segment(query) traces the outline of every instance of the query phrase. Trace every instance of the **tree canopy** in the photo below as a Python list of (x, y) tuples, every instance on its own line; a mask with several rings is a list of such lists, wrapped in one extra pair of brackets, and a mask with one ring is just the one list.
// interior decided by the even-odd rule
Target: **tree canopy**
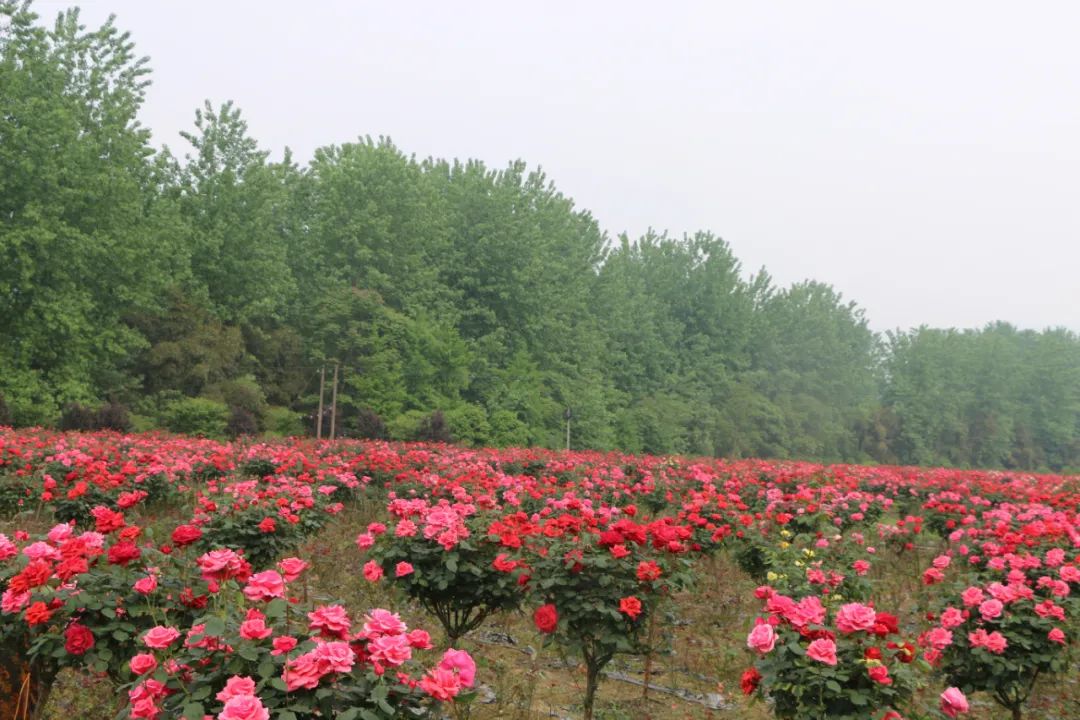
[(14, 423), (60, 423), (67, 408), (110, 402), (130, 406), (136, 427), (157, 427), (200, 419), (218, 430), (239, 408), (269, 433), (310, 431), (318, 403), (319, 369), (339, 366), (338, 429), (343, 434), (408, 438), (436, 432), (463, 443), (560, 445), (565, 441), (563, 412), (572, 407), (573, 446), (648, 452), (1053, 469), (1080, 468), (1080, 338), (1068, 329), (1022, 330), (1002, 322), (967, 330), (921, 328), (877, 335), (858, 306), (817, 280), (779, 288), (764, 270), (749, 276), (728, 244), (711, 232), (608, 238), (594, 217), (560, 192), (542, 171), (517, 160), (495, 169), (481, 162), (414, 158), (383, 137), (320, 148), (309, 162), (272, 161), (231, 101), (196, 108), (182, 158), (154, 147), (137, 119), (151, 71), (129, 37), (110, 22), (94, 31), (83, 28), (74, 9), (44, 26), (27, 2), (0, 4), (0, 394)]

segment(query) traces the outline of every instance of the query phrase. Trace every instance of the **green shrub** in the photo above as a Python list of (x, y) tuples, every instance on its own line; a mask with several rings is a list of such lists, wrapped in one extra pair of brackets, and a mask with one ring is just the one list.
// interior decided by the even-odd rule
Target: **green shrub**
[(210, 437), (220, 437), (225, 435), (229, 414), (228, 407), (223, 403), (205, 398), (185, 398), (171, 403), (167, 406), (162, 418), (164, 426), (172, 432)]
[(284, 437), (295, 437), (304, 435), (306, 429), (303, 415), (284, 407), (268, 407), (265, 413), (264, 423), (267, 434)]
[(415, 439), (418, 433), (419, 427), (426, 414), (418, 410), (410, 410), (392, 419), (387, 425), (387, 429), (391, 439), (402, 441)]
[(474, 447), (489, 445), (492, 431), (488, 420), (486, 411), (481, 407), (471, 404), (464, 404), (445, 412), (445, 421), (449, 431), (449, 435), (454, 441)]
[(508, 410), (501, 409), (493, 412), (490, 417), (490, 444), (496, 447), (526, 447), (530, 445), (530, 435), (528, 427), (518, 418), (516, 414)]

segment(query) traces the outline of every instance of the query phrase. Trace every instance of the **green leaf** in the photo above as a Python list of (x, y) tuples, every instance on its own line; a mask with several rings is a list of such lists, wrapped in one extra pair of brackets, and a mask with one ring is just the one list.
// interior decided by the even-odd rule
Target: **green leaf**
[(185, 720), (201, 720), (205, 715), (204, 707), (201, 703), (193, 702), (185, 705), (182, 712), (182, 715)]

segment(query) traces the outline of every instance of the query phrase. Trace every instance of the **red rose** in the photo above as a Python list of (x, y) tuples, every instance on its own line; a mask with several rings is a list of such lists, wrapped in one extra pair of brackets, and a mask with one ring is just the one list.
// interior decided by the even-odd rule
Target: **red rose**
[(187, 545), (198, 541), (202, 536), (202, 532), (198, 527), (191, 525), (180, 525), (172, 532), (171, 539), (174, 545), (181, 546)]
[(38, 601), (32, 604), (27, 608), (25, 616), (28, 625), (33, 626), (46, 623), (51, 616), (51, 612), (48, 607), (44, 602)]
[(108, 554), (108, 563), (115, 565), (125, 566), (131, 561), (137, 559), (141, 556), (141, 550), (133, 543), (125, 541), (118, 543), (110, 548)]
[(620, 612), (626, 615), (632, 620), (636, 621), (642, 612), (642, 602), (635, 596), (621, 598), (619, 608)]
[(72, 624), (66, 629), (65, 634), (66, 641), (65, 645), (65, 649), (70, 655), (81, 656), (94, 647), (95, 643), (95, 639), (93, 633), (85, 626), (78, 624)]
[(534, 622), (538, 630), (543, 633), (552, 633), (556, 630), (558, 622), (558, 614), (554, 604), (545, 604), (537, 609), (534, 614)]
[(741, 677), (740, 684), (743, 694), (749, 696), (756, 690), (762, 677), (755, 667), (751, 667), (744, 672)]

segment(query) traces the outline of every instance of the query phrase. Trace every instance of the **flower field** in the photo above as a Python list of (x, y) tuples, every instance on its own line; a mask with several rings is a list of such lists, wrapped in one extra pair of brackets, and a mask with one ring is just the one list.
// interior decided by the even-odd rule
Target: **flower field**
[(219, 442), (188, 437), (0, 429), (0, 717), (159, 718), (263, 720), (424, 718), (873, 718), (1079, 718), (1077, 639), (1080, 633), (1080, 479), (1074, 476), (518, 450), (468, 450), (449, 446), (343, 441)]

